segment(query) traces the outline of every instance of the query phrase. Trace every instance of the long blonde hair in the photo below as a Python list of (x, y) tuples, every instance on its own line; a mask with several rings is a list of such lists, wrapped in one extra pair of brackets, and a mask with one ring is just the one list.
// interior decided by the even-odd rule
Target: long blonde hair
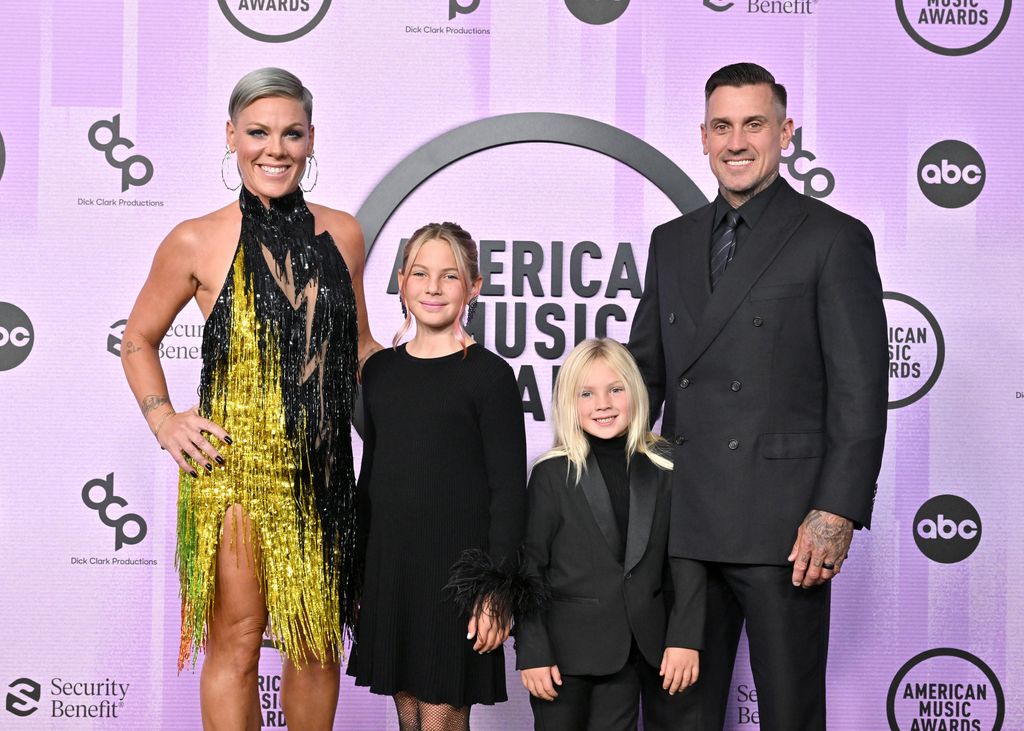
[(585, 470), (590, 447), (578, 416), (577, 399), (585, 374), (594, 362), (601, 360), (620, 376), (630, 397), (630, 405), (626, 438), (626, 455), (628, 460), (638, 453), (645, 455), (658, 467), (665, 470), (673, 470), (673, 462), (665, 455), (668, 451), (667, 442), (652, 432), (648, 426), (649, 412), (649, 397), (637, 364), (626, 348), (615, 340), (602, 338), (584, 340), (572, 350), (559, 371), (554, 387), (552, 402), (552, 416), (555, 434), (553, 447), (538, 458), (537, 462), (562, 456), (568, 460), (570, 469), (574, 467), (577, 485)]
[[(456, 267), (465, 292), (469, 292), (476, 280), (480, 277), (477, 245), (471, 235), (457, 223), (445, 222), (441, 223), (430, 223), (418, 229), (406, 243), (403, 253), (401, 271), (406, 274), (424, 244), (433, 240), (442, 241), (450, 247), (456, 263)], [(464, 303), (460, 309), (454, 328), (454, 337), (462, 345), (464, 356), (466, 352), (468, 334), (462, 324), (466, 307)], [(393, 346), (397, 347), (412, 324), (412, 312), (406, 307), (405, 321), (393, 337)], [(400, 290), (400, 296), (405, 303), (405, 292)]]

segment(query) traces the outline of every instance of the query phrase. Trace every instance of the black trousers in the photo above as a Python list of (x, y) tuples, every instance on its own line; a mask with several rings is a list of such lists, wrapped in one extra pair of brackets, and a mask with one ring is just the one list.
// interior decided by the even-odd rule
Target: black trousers
[(530, 697), (535, 731), (637, 731), (641, 702), (643, 707), (643, 727), (645, 731), (697, 731), (700, 708), (696, 697), (690, 690), (670, 696), (662, 687), (662, 679), (657, 669), (650, 666), (634, 645), (627, 663), (616, 674), (599, 676), (577, 675), (562, 675), (563, 686), (555, 686), (559, 696), (552, 702)]
[(706, 563), (708, 571), (708, 600), (704, 650), (701, 656), (700, 680), (693, 688), (700, 700), (703, 731), (722, 731), (729, 699), (737, 645), (742, 628), (746, 624), (751, 668), (756, 688), (761, 731), (823, 731), (826, 727), (825, 685), (829, 629), (830, 587), (828, 583), (809, 589), (794, 587), (791, 582), (792, 567)]

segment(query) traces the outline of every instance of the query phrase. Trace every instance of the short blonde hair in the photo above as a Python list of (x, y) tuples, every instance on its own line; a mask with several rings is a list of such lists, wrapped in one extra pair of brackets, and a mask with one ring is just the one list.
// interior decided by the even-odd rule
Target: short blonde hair
[[(456, 263), (456, 267), (465, 292), (469, 292), (476, 280), (480, 277), (477, 245), (471, 235), (457, 223), (445, 222), (441, 223), (430, 223), (418, 229), (406, 243), (403, 253), (401, 271), (405, 274), (416, 258), (423, 245), (430, 241), (436, 240), (444, 242), (450, 247)], [(465, 310), (464, 303), (456, 320), (455, 329), (455, 337), (462, 345), (465, 355), (468, 335), (462, 324)], [(405, 321), (393, 337), (393, 346), (397, 346), (411, 325), (412, 321), (411, 311), (406, 307)], [(405, 303), (405, 292), (400, 290), (400, 296)]]
[(671, 470), (674, 463), (666, 456), (668, 443), (651, 431), (648, 424), (649, 414), (649, 397), (638, 366), (626, 348), (615, 340), (602, 338), (584, 340), (572, 350), (559, 371), (554, 387), (552, 401), (552, 416), (555, 434), (553, 447), (538, 458), (537, 462), (557, 457), (566, 457), (571, 468), (575, 468), (577, 485), (585, 470), (590, 448), (578, 416), (577, 397), (585, 376), (592, 364), (600, 360), (619, 375), (630, 397), (630, 405), (626, 438), (626, 455), (628, 461), (637, 453), (645, 455), (661, 469)]

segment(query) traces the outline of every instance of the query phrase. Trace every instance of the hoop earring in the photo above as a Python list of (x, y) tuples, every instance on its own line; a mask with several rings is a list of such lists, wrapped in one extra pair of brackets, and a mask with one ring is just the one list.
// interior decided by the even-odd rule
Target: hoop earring
[(469, 327), (475, 315), (476, 310), (478, 305), (478, 297), (475, 297), (469, 302), (467, 310), (467, 315), (465, 325), (465, 327)]
[(310, 192), (314, 189), (317, 182), (318, 182), (319, 170), (318, 162), (313, 154), (310, 154), (307, 161), (307, 165), (302, 179), (304, 180), (310, 178), (310, 167), (312, 164), (315, 174), (312, 184), (307, 188), (302, 186), (300, 181), (300, 186), (304, 192)]
[[(242, 184), (242, 180), (239, 172), (238, 184), (233, 187), (227, 183), (225, 172), (225, 163), (231, 160), (231, 153), (233, 152), (227, 145), (225, 154), (222, 160), (221, 174), (223, 183), (226, 188), (231, 191), (238, 190)], [(238, 172), (237, 161), (233, 166), (236, 172)]]

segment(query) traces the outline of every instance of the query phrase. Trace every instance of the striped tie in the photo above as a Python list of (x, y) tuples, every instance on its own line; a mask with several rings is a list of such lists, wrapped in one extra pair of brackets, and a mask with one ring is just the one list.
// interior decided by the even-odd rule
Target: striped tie
[(729, 210), (724, 219), (725, 225), (724, 229), (712, 244), (711, 253), (711, 286), (713, 291), (735, 255), (736, 243), (736, 229), (741, 219), (740, 214), (734, 210)]

